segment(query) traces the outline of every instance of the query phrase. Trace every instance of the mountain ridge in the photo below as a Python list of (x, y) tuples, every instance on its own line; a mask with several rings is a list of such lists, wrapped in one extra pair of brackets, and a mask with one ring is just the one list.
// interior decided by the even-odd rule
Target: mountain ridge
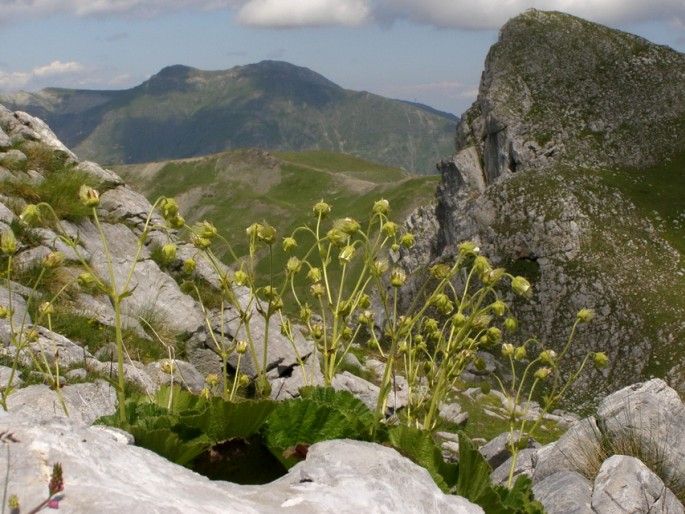
[(21, 93), (0, 97), (0, 102), (16, 110), (23, 110), (46, 121), (67, 145), (84, 158), (111, 164), (124, 164), (191, 157), (244, 147), (259, 147), (274, 151), (328, 150), (346, 153), (392, 166), (400, 166), (415, 174), (434, 174), (436, 162), (453, 147), (454, 116), (423, 105), (345, 89), (312, 70), (281, 61), (264, 61), (225, 70), (206, 71), (183, 65), (168, 66), (139, 85), (127, 90), (102, 91), (49, 88), (36, 93)]

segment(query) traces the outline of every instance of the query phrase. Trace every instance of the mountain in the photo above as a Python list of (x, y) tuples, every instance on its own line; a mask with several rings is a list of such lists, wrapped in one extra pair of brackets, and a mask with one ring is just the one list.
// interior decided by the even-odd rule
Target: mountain
[(685, 88), (685, 55), (635, 36), (561, 13), (530, 10), (506, 23), (487, 57), (477, 100), (462, 116), (457, 128), (456, 153), (440, 163), (441, 179), (434, 216), (437, 229), (424, 235), (426, 252), (406, 256), (407, 266), (450, 258), (461, 240), (475, 240), (493, 263), (529, 277), (536, 293), (532, 301), (517, 302), (522, 342), (530, 336), (562, 349), (579, 308), (593, 308), (598, 316), (581, 329), (569, 353), (565, 369), (570, 374), (590, 351), (605, 351), (611, 362), (607, 370), (583, 376), (572, 393), (577, 401), (592, 402), (596, 396), (649, 376), (666, 377), (682, 394), (685, 390), (685, 269)]
[(432, 201), (438, 181), (438, 176), (412, 176), (402, 169), (390, 168), (348, 155), (324, 151), (300, 152), (267, 152), (260, 149), (250, 148), (230, 151), (203, 157), (119, 166), (113, 168), (127, 183), (152, 201), (161, 196), (174, 197), (190, 222), (211, 218), (221, 234), (227, 234), (233, 245), (249, 224), (257, 220), (265, 220), (276, 228), (280, 234), (289, 234), (298, 226), (307, 222), (311, 214), (309, 207), (324, 198), (331, 204), (336, 215), (344, 214), (362, 220), (368, 218), (368, 209), (377, 199), (384, 198), (390, 202), (394, 219), (402, 220), (418, 205)]
[(434, 174), (436, 161), (452, 149), (455, 117), (422, 105), (388, 99), (365, 92), (357, 92), (344, 89), (309, 69), (278, 61), (265, 61), (221, 71), (204, 71), (181, 65), (167, 67), (137, 87), (119, 91), (96, 91), (48, 88), (35, 93), (21, 93), (0, 97), (0, 102), (12, 109), (23, 110), (46, 121), (61, 140), (81, 157), (113, 165), (191, 157), (244, 147), (259, 147), (274, 151), (329, 150), (347, 153), (391, 166), (402, 167), (415, 174)]

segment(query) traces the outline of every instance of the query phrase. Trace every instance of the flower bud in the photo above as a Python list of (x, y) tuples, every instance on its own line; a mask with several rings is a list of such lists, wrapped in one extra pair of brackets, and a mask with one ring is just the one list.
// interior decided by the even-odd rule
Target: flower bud
[(182, 271), (184, 274), (189, 275), (193, 273), (195, 271), (196, 267), (196, 261), (192, 258), (190, 258), (185, 260), (183, 264)]
[(371, 306), (371, 302), (370, 298), (368, 294), (364, 293), (359, 298), (358, 304), (359, 308), (365, 309)]
[(512, 279), (511, 287), (514, 292), (518, 295), (524, 297), (528, 297), (532, 296), (532, 289), (530, 283), (524, 277), (518, 276)]
[(496, 327), (490, 327), (487, 331), (487, 336), (489, 343), (494, 344), (501, 342), (502, 338), (502, 334), (500, 329)]
[(207, 239), (212, 239), (217, 236), (218, 232), (215, 226), (211, 223), (207, 221), (203, 221), (198, 223), (194, 226), (193, 230), (199, 237)]
[(439, 325), (437, 320), (433, 318), (425, 318), (423, 321), (423, 330), (428, 334), (438, 333)]
[(241, 374), (239, 380), (239, 386), (242, 387), (247, 387), (250, 383), (250, 378), (249, 376), (245, 374)]
[(310, 294), (316, 297), (320, 297), (324, 295), (325, 291), (325, 286), (320, 282), (316, 282), (310, 286)]
[(344, 327), (341, 333), (341, 336), (343, 340), (347, 342), (351, 341), (353, 334), (352, 330), (350, 327), (346, 326), (347, 327)]
[(454, 307), (453, 303), (446, 294), (442, 293), (437, 293), (433, 298), (431, 302), (440, 310), (442, 314), (449, 315), (453, 311)]
[(175, 363), (172, 361), (174, 360), (166, 359), (160, 363), (160, 367), (161, 371), (167, 374), (173, 374), (175, 370)]
[(374, 202), (373, 209), (373, 213), (378, 214), (387, 215), (389, 211), (390, 206), (388, 200), (384, 199), (377, 200), (379, 201)]
[(470, 241), (467, 241), (460, 244), (458, 248), (459, 255), (473, 254), (477, 254), (480, 250), (475, 243)]
[(54, 314), (54, 308), (51, 302), (44, 302), (39, 305), (39, 312), (41, 316), (45, 316)]
[(202, 388), (199, 394), (199, 397), (205, 400), (209, 400), (211, 396), (211, 392), (209, 388), (205, 387), (203, 388)]
[(371, 267), (371, 272), (373, 276), (378, 277), (382, 276), (389, 268), (389, 264), (387, 259), (380, 259), (375, 261)]
[(535, 379), (541, 380), (545, 379), (551, 375), (552, 371), (549, 367), (542, 367), (537, 370), (534, 375)]
[(406, 273), (400, 268), (392, 268), (391, 274), (390, 281), (392, 287), (398, 288), (402, 286), (406, 281)]
[(167, 220), (167, 223), (170, 228), (175, 229), (180, 229), (184, 227), (185, 225), (185, 220), (181, 215), (177, 215)]
[(354, 256), (356, 252), (355, 248), (350, 245), (346, 245), (340, 252), (338, 257), (342, 265), (343, 264), (348, 264)]
[(319, 323), (315, 323), (311, 325), (311, 334), (314, 339), (321, 339), (323, 336), (324, 331), (324, 327), (323, 324)]
[(10, 313), (9, 308), (6, 306), (0, 306), (0, 319), (6, 319), (9, 317)]
[(437, 280), (442, 280), (450, 277), (451, 273), (451, 267), (444, 263), (440, 263), (434, 265), (429, 268), (429, 272), (431, 276)]
[(402, 340), (398, 347), (398, 353), (400, 354), (407, 353), (410, 349), (410, 347), (406, 340)]
[(329, 242), (336, 246), (341, 247), (346, 244), (349, 239), (349, 236), (337, 228), (333, 228), (328, 231), (326, 236)]
[(11, 255), (15, 253), (17, 248), (17, 242), (14, 234), (12, 230), (8, 230), (0, 234), (0, 250), (6, 255)]
[(179, 213), (179, 209), (176, 201), (172, 198), (165, 198), (161, 201), (160, 206), (161, 214), (165, 220), (169, 221), (176, 217)]
[(265, 298), (269, 300), (272, 300), (278, 297), (278, 291), (275, 287), (269, 285), (265, 286), (264, 286), (262, 290)]
[(541, 361), (542, 362), (550, 364), (554, 364), (554, 362), (557, 357), (557, 353), (553, 350), (544, 350), (540, 355), (539, 357)]
[(321, 280), (322, 276), (321, 271), (321, 269), (316, 267), (311, 267), (307, 275), (307, 278), (313, 282), (317, 282)]
[(82, 184), (79, 190), (79, 197), (83, 205), (90, 208), (99, 206), (100, 201), (99, 194), (96, 190), (89, 186)]
[(314, 205), (313, 210), (314, 216), (319, 217), (322, 219), (326, 218), (331, 211), (331, 205), (324, 203), (323, 199)]
[(474, 261), (473, 266), (480, 277), (483, 277), (485, 274), (491, 272), (492, 268), (487, 258), (483, 256), (477, 256)]
[(591, 309), (583, 308), (577, 314), (577, 320), (581, 323), (588, 323), (596, 316), (595, 311)]
[(505, 329), (510, 333), (516, 332), (518, 328), (518, 323), (516, 319), (510, 317), (505, 320), (504, 325)]
[(506, 275), (506, 271), (502, 268), (495, 268), (497, 269), (492, 269), (483, 274), (481, 277), (482, 282), (487, 285), (495, 285)]
[(311, 308), (307, 305), (305, 305), (300, 309), (300, 313), (299, 314), (301, 319), (305, 322), (306, 322), (311, 318), (312, 312)]
[(219, 376), (214, 373), (210, 373), (206, 376), (205, 380), (208, 385), (212, 388), (216, 387), (218, 385), (219, 381)]
[(25, 337), (28, 342), (35, 342), (37, 341), (39, 336), (38, 331), (34, 328), (32, 328), (25, 333)]
[(413, 247), (415, 243), (415, 237), (413, 234), (409, 233), (404, 233), (400, 238), (400, 245), (408, 249)]
[(593, 356), (593, 362), (594, 366), (598, 369), (603, 369), (607, 367), (608, 363), (609, 360), (607, 355), (603, 352), (596, 352)]
[(79, 275), (77, 279), (78, 285), (84, 288), (91, 288), (96, 286), (98, 282), (97, 278), (91, 273), (87, 272)]
[(257, 234), (257, 238), (261, 241), (268, 245), (272, 245), (276, 240), (276, 229), (272, 226), (266, 224), (259, 227)]
[(501, 351), (503, 356), (506, 357), (511, 357), (514, 355), (515, 349), (512, 343), (503, 343), (501, 347)]
[(177, 245), (169, 243), (164, 245), (161, 249), (162, 261), (165, 263), (170, 263), (176, 258), (177, 250)]
[(262, 227), (262, 225), (258, 223), (254, 223), (247, 227), (245, 231), (247, 236), (251, 239), (256, 238), (258, 233)]
[(39, 221), (41, 216), (39, 210), (37, 206), (33, 204), (28, 204), (23, 210), (19, 218), (29, 225), (35, 225)]
[(45, 256), (43, 263), (46, 268), (56, 268), (61, 266), (64, 262), (64, 255), (60, 252), (50, 252)]
[(300, 272), (302, 267), (302, 261), (297, 257), (294, 256), (289, 258), (286, 265), (286, 269), (289, 274), (296, 274)]
[(334, 221), (334, 228), (346, 234), (351, 235), (357, 233), (360, 229), (360, 224), (355, 220), (349, 217), (338, 219)]
[(200, 250), (204, 250), (208, 249), (211, 245), (211, 241), (210, 240), (206, 238), (200, 237), (194, 234), (192, 238), (192, 242), (194, 246)]
[(297, 241), (292, 237), (284, 237), (282, 243), (282, 247), (285, 252), (289, 252), (290, 251), (297, 246)]
[(397, 224), (391, 221), (386, 221), (388, 222), (384, 223), (381, 229), (384, 234), (389, 237), (394, 237), (396, 233), (398, 228)]
[(363, 325), (369, 325), (373, 324), (374, 319), (375, 315), (373, 311), (367, 309), (361, 312), (358, 319), (359, 323)]
[(525, 346), (521, 346), (517, 347), (514, 353), (514, 359), (518, 362), (522, 361), (523, 360), (527, 357), (527, 352)]
[(239, 270), (234, 273), (234, 279), (235, 283), (239, 286), (243, 286), (247, 285), (249, 281), (249, 277), (247, 273), (242, 270)]
[(236, 352), (240, 355), (242, 355), (246, 353), (248, 349), (248, 344), (245, 340), (240, 340), (236, 342), (236, 346), (235, 348)]
[(503, 301), (499, 300), (494, 302), (493, 302), (490, 307), (493, 313), (498, 316), (503, 316), (506, 310), (506, 305)]

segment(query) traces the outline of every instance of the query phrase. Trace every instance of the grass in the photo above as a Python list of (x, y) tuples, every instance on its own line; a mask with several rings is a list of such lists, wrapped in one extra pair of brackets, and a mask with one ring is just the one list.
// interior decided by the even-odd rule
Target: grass
[[(414, 177), (397, 168), (390, 168), (349, 155), (325, 151), (268, 153), (252, 149), (244, 149), (194, 159), (180, 160), (163, 163), (134, 165), (114, 168), (130, 184), (153, 202), (159, 195), (176, 197), (189, 223), (206, 218), (213, 221), (222, 235), (227, 238), (238, 255), (245, 255), (247, 251), (246, 227), (253, 222), (266, 222), (277, 228), (279, 240), (299, 225), (314, 222), (310, 207), (322, 198), (334, 206), (331, 217), (351, 216), (363, 223), (368, 220), (373, 202), (383, 197), (390, 201), (393, 219), (400, 221), (416, 206), (430, 204), (440, 177)], [(259, 277), (268, 274), (270, 264), (265, 253), (261, 253), (257, 269)], [(272, 263), (275, 270), (284, 270), (287, 257), (282, 255)]]

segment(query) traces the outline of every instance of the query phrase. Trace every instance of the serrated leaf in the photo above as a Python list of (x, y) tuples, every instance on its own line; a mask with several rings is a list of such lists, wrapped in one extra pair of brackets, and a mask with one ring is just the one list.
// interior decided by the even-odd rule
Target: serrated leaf
[(388, 441), (404, 455), (427, 470), (436, 483), (444, 492), (448, 492), (457, 482), (459, 471), (459, 467), (453, 464), (445, 463), (441, 452), (430, 433), (403, 425), (398, 425), (388, 429)]
[(266, 419), (276, 406), (276, 402), (268, 400), (246, 400), (238, 402), (230, 402), (218, 397), (214, 397), (207, 401), (206, 409), (199, 413), (179, 416), (179, 421), (189, 426), (194, 426), (203, 429), (212, 441), (218, 442), (234, 438), (248, 438), (260, 430)]
[(184, 440), (177, 434), (168, 428), (163, 428), (152, 430), (139, 426), (131, 426), (129, 431), (135, 438), (136, 445), (146, 448), (160, 455), (173, 462), (184, 466), (192, 462), (193, 459), (211, 447), (211, 442), (206, 435), (202, 435), (191, 440)]
[(303, 399), (310, 399), (324, 405), (327, 405), (340, 411), (347, 418), (349, 423), (355, 427), (358, 434), (355, 439), (367, 438), (371, 431), (375, 422), (375, 416), (367, 406), (358, 398), (348, 391), (338, 391), (331, 387), (309, 387), (300, 388), (300, 394)]
[[(328, 440), (354, 437), (357, 428), (350, 425), (347, 418), (341, 411), (309, 399), (303, 399), (283, 402), (276, 407), (268, 418), (265, 425), (265, 436), (268, 446), (277, 457), (282, 458), (282, 451), (298, 444), (313, 444), (317, 442)], [(292, 461), (287, 464), (292, 465)]]

